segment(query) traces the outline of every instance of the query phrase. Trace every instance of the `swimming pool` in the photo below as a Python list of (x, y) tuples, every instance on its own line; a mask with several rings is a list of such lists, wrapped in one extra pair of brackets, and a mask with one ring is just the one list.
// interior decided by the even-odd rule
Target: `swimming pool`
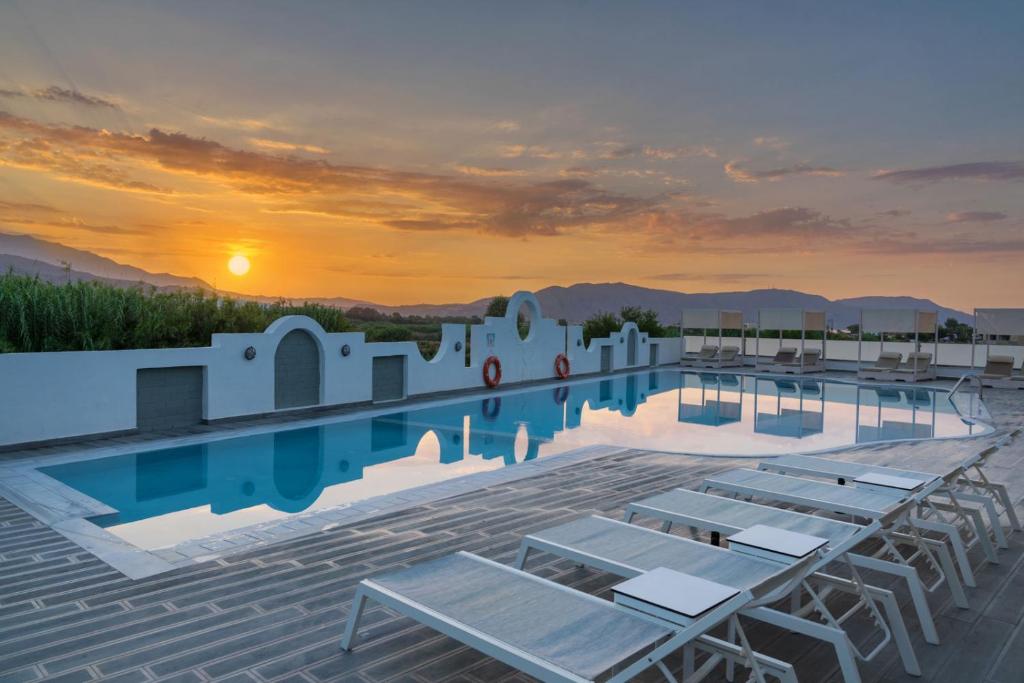
[(301, 428), (283, 429), (162, 449), (63, 463), (38, 470), (117, 511), (90, 520), (137, 547), (150, 549), (170, 546), (194, 538), (223, 533), (302, 512), (352, 504), (376, 496), (529, 461), (589, 445), (603, 444), (710, 455), (756, 455), (815, 451), (882, 440), (965, 436), (982, 428), (964, 423), (944, 392), (914, 387), (866, 386), (808, 378), (788, 379), (723, 373), (658, 370), (436, 403), (362, 417), (358, 415)]

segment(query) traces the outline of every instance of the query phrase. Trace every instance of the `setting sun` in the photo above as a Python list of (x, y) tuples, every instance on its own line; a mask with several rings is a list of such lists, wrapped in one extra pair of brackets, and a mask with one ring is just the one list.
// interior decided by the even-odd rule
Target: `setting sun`
[(245, 255), (238, 254), (231, 257), (228, 262), (228, 268), (231, 273), (237, 276), (243, 276), (249, 272), (251, 265), (249, 260)]

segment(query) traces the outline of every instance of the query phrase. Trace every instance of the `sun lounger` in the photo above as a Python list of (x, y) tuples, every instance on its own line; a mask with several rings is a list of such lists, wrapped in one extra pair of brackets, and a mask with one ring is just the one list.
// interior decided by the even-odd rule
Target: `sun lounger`
[(697, 354), (688, 354), (684, 355), (680, 362), (684, 367), (712, 367), (705, 364), (717, 358), (719, 351), (718, 345), (703, 345)]
[[(942, 473), (925, 472), (801, 455), (788, 455), (763, 461), (759, 465), (759, 470), (785, 474), (836, 479), (840, 485), (848, 484), (876, 491), (888, 491), (897, 495), (910, 495), (918, 501), (918, 517), (927, 526), (930, 519), (943, 524), (941, 531), (949, 531), (948, 525), (953, 524), (961, 530), (963, 537), (954, 539), (953, 548), (956, 556), (966, 559), (966, 551), (979, 544), (989, 562), (998, 563), (995, 548), (989, 539), (990, 533), (996, 546), (1008, 548), (994, 497), (961, 491), (956, 483), (959, 467), (948, 468)], [(931, 483), (942, 480), (942, 485), (936, 489)], [(985, 523), (983, 513), (988, 515), (990, 528)]]
[(894, 371), (899, 368), (902, 362), (902, 353), (893, 351), (883, 351), (879, 355), (873, 366), (859, 369), (857, 378), (864, 379), (886, 381), (891, 379), (890, 374)]
[(773, 363), (773, 371), (795, 374), (800, 374), (810, 372), (820, 372), (825, 370), (821, 349), (805, 349), (802, 355), (790, 361), (778, 363)]
[(668, 656), (682, 650), (690, 661), (694, 648), (710, 654), (713, 665), (724, 660), (751, 666), (759, 681), (765, 672), (785, 682), (797, 682), (791, 665), (754, 653), (744, 639), (741, 647), (709, 636), (706, 632), (721, 623), (736, 621), (736, 613), (753, 599), (748, 590), (725, 591), (720, 602), (694, 614), (678, 613), (678, 619), (670, 621), (584, 593), (465, 552), (461, 552), (378, 577), (362, 580), (357, 589), (341, 647), (350, 651), (367, 601), (373, 600), (542, 681), (577, 683), (601, 679), (617, 683), (628, 681), (654, 666), (670, 680), (674, 680), (664, 661)]
[(759, 357), (756, 369), (760, 371), (769, 372), (784, 372), (785, 367), (797, 360), (798, 351), (796, 347), (780, 347), (771, 361), (761, 364)]
[[(856, 524), (719, 496), (712, 496), (684, 489), (675, 489), (646, 499), (629, 503), (626, 509), (625, 522), (631, 522), (638, 518), (650, 518), (662, 522), (662, 531), (669, 532), (674, 524), (710, 533), (714, 544), (723, 535), (727, 536), (758, 525), (765, 525), (828, 539), (827, 550), (808, 570), (816, 572), (815, 576), (837, 580), (824, 572), (833, 563), (870, 569), (891, 575), (905, 581), (926, 642), (936, 645), (940, 642), (924, 585), (916, 569), (904, 563), (892, 562), (854, 553), (854, 549), (870, 539), (875, 538), (882, 528), (878, 521)], [(886, 594), (868, 586), (868, 591), (875, 600), (887, 600)], [(847, 592), (858, 591), (852, 581), (844, 585), (835, 585), (836, 589)]]
[(738, 367), (743, 365), (743, 360), (740, 354), (739, 348), (735, 346), (723, 346), (717, 358), (710, 362), (714, 363), (714, 367), (722, 368), (729, 367)]
[(977, 376), (984, 387), (997, 388), (1024, 388), (1024, 374), (1014, 374), (1014, 360), (1013, 356), (997, 355), (992, 355), (988, 357), (984, 371)]
[[(524, 568), (531, 552), (546, 552), (603, 571), (627, 578), (661, 567), (680, 571), (717, 583), (750, 591), (754, 598), (739, 614), (820, 640), (834, 646), (846, 683), (861, 681), (855, 660), (862, 657), (843, 630), (841, 622), (826, 609), (823, 615), (828, 623), (822, 624), (773, 609), (767, 606), (805, 587), (817, 606), (825, 604), (814, 586), (810, 566), (826, 551), (827, 539), (766, 527), (759, 530), (771, 535), (783, 534), (785, 541), (812, 541), (802, 549), (806, 554), (797, 558), (779, 555), (774, 559), (749, 555), (754, 549), (738, 541), (730, 546), (739, 550), (730, 550), (594, 515), (525, 536), (516, 561), (516, 567)], [(881, 642), (875, 647), (872, 654), (879, 652), (895, 637), (906, 656), (905, 663), (909, 673), (919, 676), (920, 670), (894, 596), (886, 590), (890, 617), (897, 622), (891, 630), (865, 589), (859, 594), (882, 630)]]
[[(731, 494), (803, 506), (820, 511), (877, 521), (882, 525), (878, 534), (884, 545), (876, 556), (891, 555), (896, 561), (910, 563), (922, 557), (939, 577), (926, 589), (932, 592), (944, 584), (948, 585), (958, 605), (966, 605), (966, 597), (945, 543), (957, 544), (960, 532), (951, 525), (943, 532), (939, 523), (931, 521), (926, 525), (912, 517), (918, 503), (913, 497), (831, 484), (751, 469), (738, 468), (713, 475), (702, 482), (700, 491), (718, 490)], [(973, 571), (965, 557), (960, 557), (960, 569), (968, 585), (974, 585)], [(920, 534), (923, 528), (943, 535), (941, 539), (930, 539)], [(925, 486), (924, 491), (930, 494), (942, 484), (939, 480)], [(914, 549), (910, 556), (904, 556), (899, 549), (900, 544)]]
[(909, 354), (906, 362), (898, 368), (892, 371), (891, 375), (888, 379), (900, 381), (915, 382), (926, 380), (934, 380), (936, 376), (935, 368), (932, 364), (932, 354), (925, 352), (913, 352)]

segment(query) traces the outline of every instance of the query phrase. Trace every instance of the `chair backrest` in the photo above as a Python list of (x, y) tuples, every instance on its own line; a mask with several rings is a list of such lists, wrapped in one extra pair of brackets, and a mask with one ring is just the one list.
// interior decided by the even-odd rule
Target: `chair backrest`
[(790, 362), (794, 360), (798, 350), (794, 347), (781, 347), (777, 352), (774, 360), (777, 362)]
[(739, 348), (734, 346), (724, 346), (721, 351), (720, 358), (724, 360), (732, 360), (736, 358), (739, 353)]
[(703, 345), (700, 350), (699, 354), (701, 358), (712, 358), (716, 356), (718, 352), (718, 347), (715, 345)]
[(902, 353), (893, 351), (882, 351), (879, 355), (875, 365), (877, 367), (892, 369), (898, 368), (902, 361)]
[(1006, 377), (1012, 376), (1014, 367), (1014, 361), (1013, 356), (993, 355), (988, 357), (986, 365), (983, 372), (985, 374)]
[(908, 355), (907, 365), (919, 371), (928, 369), (931, 364), (932, 354), (927, 352), (913, 352)]
[(817, 363), (821, 356), (821, 350), (817, 349), (806, 349), (803, 354), (804, 364), (813, 364)]

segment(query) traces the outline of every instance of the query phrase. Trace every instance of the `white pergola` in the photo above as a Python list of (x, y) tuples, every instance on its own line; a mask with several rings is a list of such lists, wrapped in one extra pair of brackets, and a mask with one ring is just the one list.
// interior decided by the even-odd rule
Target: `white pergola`
[(722, 344), (724, 330), (740, 330), (740, 354), (744, 354), (743, 342), (744, 338), (743, 315), (741, 311), (712, 309), (683, 309), (681, 317), (680, 337), (685, 338), (685, 329), (702, 329), (703, 343), (707, 344), (708, 330), (717, 330), (719, 350)]
[(807, 331), (822, 331), (821, 359), (823, 363), (826, 355), (827, 319), (825, 311), (812, 311), (795, 308), (771, 308), (769, 309), (759, 309), (755, 346), (755, 366), (760, 364), (759, 344), (762, 330), (777, 330), (779, 334), (779, 342), (781, 347), (784, 331), (800, 331), (800, 357), (802, 368)]
[(857, 366), (860, 371), (862, 360), (862, 342), (864, 332), (880, 334), (880, 353), (884, 351), (885, 333), (898, 334), (914, 334), (915, 352), (920, 350), (920, 333), (934, 334), (935, 344), (935, 354), (931, 361), (933, 365), (938, 366), (938, 312), (933, 310), (905, 309), (861, 309), (860, 324), (858, 332), (858, 345)]
[[(972, 356), (971, 365), (974, 366), (976, 340), (979, 334), (997, 336), (1024, 336), (1024, 309), (1002, 308), (987, 308), (985, 309), (975, 309), (974, 315), (975, 319), (974, 332), (972, 336)], [(986, 341), (986, 364), (990, 354), (991, 344)]]

